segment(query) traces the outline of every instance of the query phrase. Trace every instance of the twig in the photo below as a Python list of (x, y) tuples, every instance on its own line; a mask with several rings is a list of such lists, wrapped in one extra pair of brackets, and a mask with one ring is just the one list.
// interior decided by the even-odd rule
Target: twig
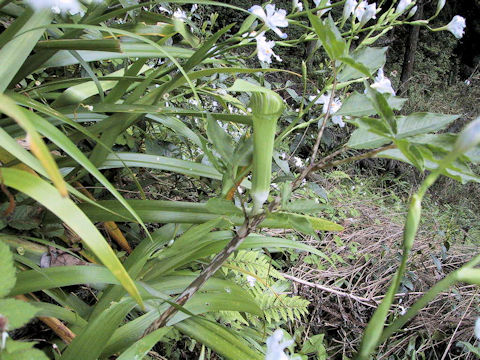
[(341, 160), (335, 161), (328, 163), (322, 160), (314, 165), (312, 170), (322, 170), (338, 166), (343, 164), (374, 157), (376, 155), (379, 153), (387, 150), (396, 148), (396, 144), (392, 144), (386, 146), (375, 149), (368, 152), (347, 158)]
[[(251, 219), (247, 218), (240, 228), (237, 231), (234, 237), (220, 253), (218, 253), (210, 263), (190, 285), (188, 285), (185, 289), (177, 298), (174, 302), (179, 306), (183, 306), (204, 284), (204, 283), (218, 271), (222, 265), (228, 258), (238, 247), (243, 241), (265, 218), (265, 214), (260, 214)], [(170, 306), (166, 311), (162, 313), (160, 317), (151, 324), (149, 328), (145, 331), (144, 336), (166, 325), (169, 320), (178, 312), (178, 307)]]
[(294, 281), (307, 286), (312, 287), (334, 294), (342, 297), (346, 297), (359, 302), (365, 305), (372, 307), (377, 307), (371, 303), (376, 301), (375, 300), (357, 296), (349, 293), (344, 292), (334, 289), (321, 285), (306, 281), (296, 277), (287, 274), (281, 273), (281, 275), (287, 279)]

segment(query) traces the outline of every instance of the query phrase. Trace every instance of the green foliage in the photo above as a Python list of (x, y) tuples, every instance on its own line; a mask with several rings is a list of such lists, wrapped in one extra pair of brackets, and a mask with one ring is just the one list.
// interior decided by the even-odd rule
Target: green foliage
[[(288, 20), (297, 29), (277, 45), (296, 50), (308, 42), (319, 45), (318, 53), (323, 67), (311, 75), (303, 62), (301, 85), (285, 78), (299, 76), (288, 68), (278, 69), (266, 62), (247, 67), (268, 46), (266, 57), (273, 46), (249, 35), (254, 31), (268, 31), (264, 24), (233, 5), (251, 6), (249, 2), (182, 1), (152, 2), (115, 0), (100, 2), (82, 2), (83, 14), (55, 14), (49, 9), (34, 11), (24, 2), (0, 2), (0, 11), (10, 25), (0, 36), (0, 129), (1, 237), (18, 253), (13, 257), (4, 242), (0, 241), (0, 268), (4, 277), (0, 289), (0, 314), (6, 321), (2, 333), (22, 327), (34, 316), (55, 316), (73, 331), (76, 337), (58, 349), (62, 359), (98, 359), (120, 354), (118, 359), (141, 358), (159, 341), (168, 349), (184, 334), (192, 350), (199, 341), (203, 358), (207, 347), (226, 359), (264, 359), (265, 333), (287, 324), (294, 325), (308, 314), (309, 301), (291, 294), (291, 285), (282, 275), (284, 261), (270, 256), (281, 249), (310, 252), (312, 262), (317, 255), (332, 264), (345, 260), (296, 240), (294, 232), (320, 240), (324, 233), (344, 230), (337, 222), (348, 215), (330, 203), (328, 194), (317, 184), (304, 185), (309, 174), (374, 156), (396, 159), (431, 172), (412, 200), (406, 224), (402, 259), (395, 278), (365, 333), (359, 357), (367, 359), (379, 344), (417, 313), (426, 300), (472, 271), (455, 272), (427, 293), (415, 307), (384, 329), (384, 324), (403, 275), (420, 220), (420, 205), (425, 192), (441, 174), (463, 182), (480, 180), (469, 164), (478, 162), (478, 146), (462, 154), (458, 150), (458, 134), (438, 134), (458, 117), (427, 112), (398, 115), (406, 100), (386, 93), (373, 78), (386, 61), (386, 50), (374, 43), (401, 22), (391, 9), (379, 14), (375, 23), (335, 21), (341, 14), (338, 1), (324, 18), (311, 11), (290, 13)], [(45, 359), (48, 353), (8, 338), (1, 359)], [(321, 136), (344, 122), (354, 130), (350, 137), (343, 136), (342, 148), (326, 152)], [(309, 161), (295, 169), (279, 153), (285, 149), (294, 154), (304, 140), (314, 149)], [(323, 333), (306, 340), (297, 358), (314, 353), (319, 360), (327, 358)], [(220, 29), (214, 7), (236, 14)], [(33, 305), (12, 297), (35, 292), (42, 301)], [(323, 175), (327, 179), (351, 180), (346, 173), (338, 171)], [(88, 286), (88, 295), (72, 294), (69, 286)], [(260, 229), (284, 229), (285, 239)], [(181, 7), (190, 9), (183, 21), (179, 11)], [(291, 2), (283, 1), (275, 5), (291, 9)], [(471, 270), (480, 260), (476, 259), (463, 269)], [(156, 321), (173, 306), (170, 317)], [(319, 132), (306, 131), (318, 124)], [(467, 280), (475, 283), (477, 272)], [(16, 276), (13, 259), (20, 270)], [(128, 241), (136, 243), (132, 252)]]

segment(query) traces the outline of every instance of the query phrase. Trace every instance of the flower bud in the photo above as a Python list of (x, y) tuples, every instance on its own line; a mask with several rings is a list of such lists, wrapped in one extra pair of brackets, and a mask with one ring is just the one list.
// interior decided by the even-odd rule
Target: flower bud
[(445, 5), (446, 1), (447, 0), (438, 0), (437, 6), (436, 15), (438, 15)]
[(403, 247), (406, 252), (410, 251), (413, 245), (414, 240), (417, 232), (420, 221), (421, 215), (421, 199), (416, 193), (412, 198), (410, 203), (409, 210), (407, 215), (407, 219), (404, 231), (403, 242)]

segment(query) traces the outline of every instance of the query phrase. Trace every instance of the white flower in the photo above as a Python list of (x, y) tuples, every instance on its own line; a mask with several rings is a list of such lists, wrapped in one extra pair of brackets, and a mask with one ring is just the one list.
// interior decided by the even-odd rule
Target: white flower
[(378, 92), (383, 93), (389, 93), (395, 96), (395, 92), (392, 86), (391, 82), (388, 78), (384, 76), (384, 72), (382, 67), (378, 71), (374, 84), (370, 86), (378, 91)]
[(408, 17), (410, 17), (414, 16), (418, 9), (418, 6), (414, 6), (409, 12)]
[(360, 19), (361, 24), (365, 24), (366, 23), (371, 19), (376, 19), (376, 3), (374, 3), (366, 6), (364, 14), (362, 16), (361, 21)]
[(360, 21), (365, 11), (365, 7), (369, 4), (368, 3), (367, 1), (361, 1), (356, 8), (354, 12), (354, 14), (358, 21)]
[(462, 38), (464, 34), (464, 30), (466, 26), (466, 21), (464, 17), (458, 15), (457, 14), (445, 28), (449, 31), (458, 39)]
[(158, 9), (160, 11), (167, 12), (165, 13), (172, 14), (172, 11), (162, 6), (159, 6)]
[(293, 3), (294, 8), (298, 8), (299, 11), (303, 11), (303, 2), (302, 4), (301, 0), (294, 0), (294, 5)]
[(186, 12), (179, 8), (173, 13), (173, 17), (179, 20), (184, 21), (185, 21), (187, 17)]
[(26, 3), (30, 5), (35, 11), (46, 9), (51, 9), (52, 12), (56, 14), (60, 14), (60, 13), (64, 14), (68, 13), (72, 15), (77, 14), (83, 14), (83, 10), (78, 0), (26, 0)]
[(465, 83), (467, 86), (471, 85), (471, 82), (468, 78), (466, 81), (465, 79)]
[(302, 159), (298, 157), (294, 156), (296, 157), (293, 157), (294, 163), (296, 167), (303, 167), (304, 163)]
[(347, 0), (344, 6), (343, 14), (343, 18), (346, 19), (347, 19), (354, 13), (356, 6), (357, 8), (358, 3), (356, 0)]
[(198, 8), (198, 4), (193, 4), (191, 8), (191, 13), (194, 13)]
[(358, 20), (361, 24), (365, 24), (366, 23), (371, 19), (375, 19), (376, 17), (376, 3), (371, 4), (369, 5), (367, 1), (361, 1), (357, 7), (355, 11), (355, 15)]
[(475, 326), (474, 333), (477, 339), (480, 340), (480, 317), (476, 319)]
[[(331, 92), (327, 92), (327, 93), (319, 97), (315, 102), (315, 104), (323, 104), (323, 113), (326, 114), (328, 110), (331, 117), (332, 122), (337, 125), (341, 127), (345, 126), (342, 116), (338, 115), (333, 115), (341, 108), (342, 104), (339, 98), (333, 98), (331, 105), (330, 104)], [(315, 96), (310, 96), (309, 99), (311, 101), (317, 97)], [(331, 108), (329, 109), (329, 104)]]
[(250, 287), (254, 287), (256, 282), (256, 278), (250, 275), (247, 275), (246, 279)]
[[(317, 14), (321, 16), (322, 16), (326, 13), (331, 10), (331, 8), (327, 8), (327, 9), (320, 10)], [(331, 6), (331, 2), (330, 0), (326, 0), (328, 1), (323, 5), (324, 7), (329, 6)], [(314, 2), (317, 8), (320, 4), (321, 0), (314, 0)]]
[(280, 57), (275, 54), (272, 49), (275, 45), (275, 41), (267, 41), (265, 36), (263, 32), (256, 37), (257, 45), (257, 56), (259, 60), (265, 62), (269, 64), (272, 62), (271, 57), (274, 56), (277, 60), (281, 62), (282, 61)]
[(284, 349), (292, 345), (294, 341), (292, 340), (283, 341), (283, 330), (277, 329), (271, 336), (267, 338), (266, 342), (267, 346), (267, 351), (265, 360), (289, 360), (288, 356), (284, 353)]
[(266, 12), (261, 6), (257, 5), (254, 6), (249, 9), (250, 12), (259, 17), (264, 21), (267, 27), (274, 31), (277, 35), (283, 39), (287, 38), (287, 34), (283, 33), (278, 27), (288, 27), (288, 21), (286, 18), (286, 10), (281, 9), (277, 11), (275, 9), (275, 5), (269, 4), (265, 6)]
[(396, 12), (398, 14), (403, 13), (408, 6), (412, 3), (412, 0), (400, 0), (400, 1), (397, 7)]

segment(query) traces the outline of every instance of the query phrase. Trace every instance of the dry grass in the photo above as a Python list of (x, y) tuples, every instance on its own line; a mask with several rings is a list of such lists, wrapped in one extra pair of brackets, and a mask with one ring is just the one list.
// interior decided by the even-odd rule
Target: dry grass
[[(324, 262), (321, 266), (311, 265), (301, 259), (288, 273), (293, 281), (295, 292), (311, 301), (310, 317), (305, 320), (306, 336), (325, 332), (329, 343), (329, 359), (341, 359), (342, 355), (351, 356), (359, 344), (360, 335), (387, 288), (399, 262), (404, 214), (377, 206), (372, 200), (346, 204), (337, 204), (348, 208), (354, 206), (362, 215), (344, 222), (345, 230), (338, 235), (341, 241), (332, 234), (326, 235), (319, 247), (341, 257), (344, 261), (336, 261), (336, 267)], [(404, 354), (411, 345), (419, 354), (424, 353), (426, 359), (473, 359), (473, 355), (464, 354), (456, 345), (457, 341), (473, 341), (473, 324), (478, 312), (480, 300), (475, 286), (460, 285), (441, 294), (412, 320), (404, 331), (396, 334), (382, 347), (377, 359), (412, 359)], [(420, 231), (410, 258), (406, 278), (392, 310), (392, 318), (413, 304), (425, 291), (451, 271), (465, 263), (478, 249), (473, 246), (458, 244), (442, 254), (442, 244), (425, 225)], [(304, 239), (311, 245), (319, 246), (315, 239)], [(352, 252), (352, 245), (358, 249)]]

